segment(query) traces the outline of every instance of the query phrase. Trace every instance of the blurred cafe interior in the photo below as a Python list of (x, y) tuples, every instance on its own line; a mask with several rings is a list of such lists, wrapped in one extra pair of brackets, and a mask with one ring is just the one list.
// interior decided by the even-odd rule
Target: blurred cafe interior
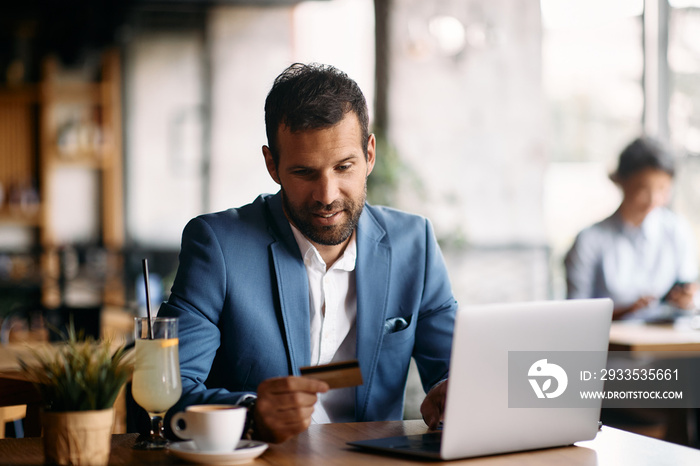
[[(677, 174), (671, 207), (690, 221), (700, 241), (700, 13), (700, 0), (127, 0), (30, 0), (5, 4), (0, 15), (0, 333), (2, 344), (53, 339), (71, 315), (87, 334), (129, 339), (134, 316), (146, 312), (140, 259), (149, 258), (152, 306), (167, 298), (177, 266), (181, 231), (191, 217), (249, 203), (260, 193), (278, 189), (265, 170), (260, 147), (266, 143), (262, 104), (275, 76), (293, 61), (334, 64), (355, 79), (368, 97), (372, 128), (379, 140), (378, 165), (369, 180), (369, 200), (427, 216), (432, 221), (450, 271), (455, 297), (464, 304), (565, 298), (566, 291), (562, 259), (578, 231), (614, 212), (622, 196), (608, 177), (623, 146), (643, 132), (671, 143), (677, 154)], [(419, 387), (409, 386), (406, 418), (419, 418)]]

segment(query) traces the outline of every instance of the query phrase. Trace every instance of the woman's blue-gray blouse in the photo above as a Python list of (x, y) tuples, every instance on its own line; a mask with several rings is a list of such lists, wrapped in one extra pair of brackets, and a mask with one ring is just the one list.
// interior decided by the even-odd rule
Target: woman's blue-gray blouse
[(650, 212), (638, 228), (624, 222), (618, 210), (608, 218), (587, 228), (580, 232), (565, 259), (567, 278), (567, 295), (569, 299), (611, 297), (617, 307), (628, 307), (643, 296), (663, 297), (676, 282), (695, 282), (698, 276), (698, 266), (696, 248), (696, 240), (688, 223), (667, 208), (658, 208)]

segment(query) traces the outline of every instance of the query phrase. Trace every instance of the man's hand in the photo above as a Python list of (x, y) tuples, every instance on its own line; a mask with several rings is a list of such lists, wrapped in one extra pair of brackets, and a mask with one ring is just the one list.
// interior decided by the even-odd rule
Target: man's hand
[(317, 398), (317, 393), (325, 393), (330, 389), (325, 382), (307, 378), (289, 376), (285, 377), (268, 379), (260, 383), (257, 390), (257, 398), (254, 413), (256, 436), (265, 441), (275, 443), (280, 443), (307, 429), (311, 422), (311, 418)]
[(432, 388), (426, 396), (420, 408), (421, 413), (425, 422), (432, 431), (439, 426), (439, 422), (443, 419), (444, 410), (446, 398), (448, 381), (445, 380)]

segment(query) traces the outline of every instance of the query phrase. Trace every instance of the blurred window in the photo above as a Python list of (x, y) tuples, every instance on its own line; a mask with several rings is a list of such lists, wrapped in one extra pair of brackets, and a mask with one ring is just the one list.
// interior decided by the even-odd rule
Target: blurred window
[(581, 229), (610, 215), (621, 201), (618, 191), (607, 178), (621, 149), (642, 131), (644, 106), (643, 75), (644, 68), (642, 15), (644, 0), (541, 0), (543, 35), (542, 42), (543, 84), (548, 128), (546, 152), (550, 162), (545, 176), (544, 201), (546, 229), (551, 250), (551, 270), (553, 297), (560, 298), (565, 295), (563, 256)]
[(643, 0), (617, 0), (613, 2), (605, 0), (541, 0), (543, 28), (543, 85), (548, 107), (549, 121), (548, 153), (552, 162), (607, 162), (615, 156), (618, 150), (641, 131), (643, 108), (643, 90), (642, 86), (643, 68), (642, 24)]
[(671, 92), (669, 111), (670, 141), (677, 147), (682, 148), (695, 154), (700, 154), (700, 81), (697, 77), (700, 73), (700, 0), (670, 0), (668, 63), (671, 75)]
[(697, 207), (700, 203), (700, 130), (700, 81), (697, 77), (700, 73), (700, 0), (670, 0), (669, 23), (668, 62), (670, 78), (670, 96), (668, 117), (670, 140), (674, 147), (680, 150), (682, 154), (680, 161), (674, 196), (674, 208), (690, 221), (698, 240), (698, 248), (700, 252), (700, 212)]

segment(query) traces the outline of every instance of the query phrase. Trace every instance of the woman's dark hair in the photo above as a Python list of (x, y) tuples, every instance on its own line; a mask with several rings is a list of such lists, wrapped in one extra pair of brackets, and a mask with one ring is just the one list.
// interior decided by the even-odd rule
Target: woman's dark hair
[(277, 136), (280, 125), (284, 124), (292, 132), (327, 128), (339, 123), (350, 110), (357, 115), (361, 129), (361, 145), (367, 158), (367, 143), (369, 136), (369, 127), (367, 104), (365, 98), (356, 82), (348, 77), (345, 73), (329, 65), (295, 63), (282, 72), (276, 79), (266, 99), (265, 106), (265, 120), (268, 143), (275, 165), (279, 164), (279, 151)]
[(674, 158), (673, 154), (669, 148), (658, 140), (647, 136), (642, 136), (631, 142), (620, 154), (616, 171), (610, 175), (611, 179), (617, 183), (621, 182), (637, 172), (650, 168), (664, 171), (672, 177), (675, 175)]

